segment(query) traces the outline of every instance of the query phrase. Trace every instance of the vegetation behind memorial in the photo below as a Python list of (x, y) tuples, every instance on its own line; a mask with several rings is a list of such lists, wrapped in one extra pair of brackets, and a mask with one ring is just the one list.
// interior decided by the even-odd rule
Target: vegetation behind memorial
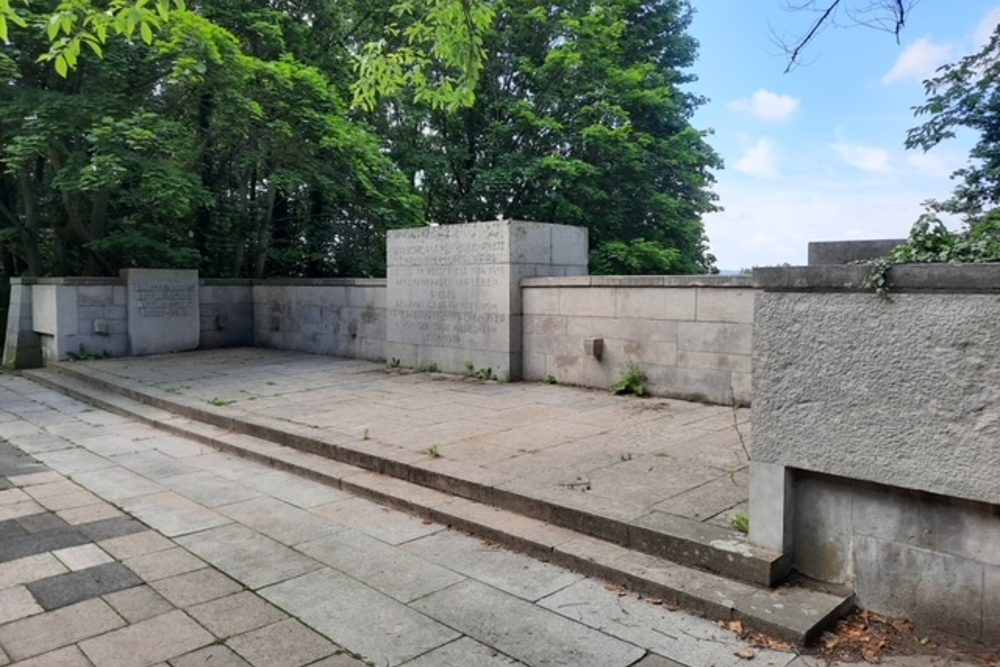
[(388, 229), (432, 222), (451, 223), (502, 217), (588, 225), (598, 271), (689, 274), (710, 269), (700, 216), (716, 207), (709, 187), (720, 160), (688, 120), (702, 99), (685, 90), (697, 45), (686, 33), (691, 11), (683, 0), (604, 0), (591, 8), (563, 1), (541, 8), (520, 0), (495, 3), (496, 25), (484, 35), (485, 58), (471, 108), (451, 109), (410, 85), (378, 100), (370, 113), (351, 109), (347, 102), (357, 90), (352, 54), (382, 38), (389, 23), (419, 23), (394, 12), (391, 0), (363, 3), (299, 0), (275, 6), (247, 0), (208, 0), (197, 4), (198, 13), (172, 8), (169, 21), (126, 37), (109, 33), (100, 58), (85, 47), (63, 77), (50, 62), (38, 62), (53, 48), (48, 19), (57, 10), (87, 3), (0, 1), (15, 11), (21, 26), (7, 14), (8, 43), (0, 48), (0, 67), (7, 89), (0, 101), (0, 255), (5, 275), (113, 275), (126, 266), (199, 268), (205, 276), (370, 276), (384, 273), (384, 236)]

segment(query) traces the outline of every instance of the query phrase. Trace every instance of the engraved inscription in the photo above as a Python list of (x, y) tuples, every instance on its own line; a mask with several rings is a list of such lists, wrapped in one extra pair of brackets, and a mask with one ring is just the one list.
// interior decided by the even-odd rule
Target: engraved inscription
[(166, 318), (189, 317), (194, 316), (197, 285), (169, 283), (148, 283), (136, 286), (135, 294), (139, 316), (144, 319), (161, 319)]

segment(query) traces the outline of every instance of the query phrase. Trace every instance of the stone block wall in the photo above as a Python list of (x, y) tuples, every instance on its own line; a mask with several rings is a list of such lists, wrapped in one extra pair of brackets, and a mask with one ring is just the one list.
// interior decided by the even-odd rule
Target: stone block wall
[[(724, 404), (751, 402), (750, 371), (755, 290), (750, 279), (739, 277), (613, 277), (537, 278), (523, 280), (523, 321), (524, 378), (537, 381), (550, 375), (560, 382), (605, 389), (619, 380), (625, 372), (629, 361), (635, 361), (648, 377), (647, 387), (652, 394)], [(602, 340), (600, 357), (594, 355), (593, 340)]]
[(125, 287), (121, 280), (113, 279), (60, 278), (12, 279), (13, 286), (31, 287), (31, 327), (38, 337), (43, 362), (68, 359), (69, 355), (91, 354), (111, 356), (122, 356), (128, 353), (129, 346)]
[(791, 551), (797, 568), (808, 575), (853, 587), (861, 606), (879, 612), (907, 616), (936, 627), (989, 643), (1000, 643), (997, 592), (1000, 588), (1000, 319), (1000, 265), (925, 265), (893, 268), (889, 275), (891, 301), (857, 289), (868, 268), (853, 266), (757, 270), (755, 280), (761, 288), (755, 314), (753, 367), (754, 431), (750, 470), (750, 539), (764, 547)]
[(327, 280), (276, 280), (256, 282), (253, 287), (253, 330), (255, 344), (266, 347), (381, 361), (386, 359), (386, 282), (382, 279), (331, 279)]
[(253, 280), (219, 279), (207, 279), (201, 281), (199, 292), (200, 308), (200, 349), (207, 349), (238, 346), (254, 346), (253, 287)]

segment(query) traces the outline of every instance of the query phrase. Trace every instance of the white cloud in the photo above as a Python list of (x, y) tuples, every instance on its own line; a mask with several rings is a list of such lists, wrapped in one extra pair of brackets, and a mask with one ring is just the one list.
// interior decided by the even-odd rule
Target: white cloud
[(730, 103), (729, 108), (737, 112), (748, 113), (753, 117), (761, 120), (773, 122), (780, 122), (788, 120), (795, 114), (800, 105), (800, 100), (791, 96), (777, 94), (765, 89), (759, 89), (749, 98), (741, 98)]
[(883, 149), (860, 144), (834, 143), (830, 147), (848, 164), (858, 169), (875, 172), (886, 172), (890, 170), (889, 166), (890, 156), (889, 152)]
[(907, 164), (921, 174), (942, 180), (950, 178), (951, 174), (961, 167), (965, 161), (965, 157), (959, 153), (953, 151), (938, 150), (928, 153), (918, 152), (910, 153), (907, 157)]
[(907, 47), (899, 57), (892, 69), (883, 76), (882, 83), (888, 85), (902, 80), (911, 79), (921, 81), (932, 76), (937, 68), (952, 59), (954, 49), (952, 45), (946, 44), (938, 44), (925, 37)]
[(981, 47), (989, 41), (1000, 20), (1000, 6), (991, 10), (978, 25), (975, 31), (975, 40), (977, 45)]
[(736, 164), (736, 169), (747, 174), (761, 178), (774, 178), (778, 176), (777, 152), (773, 142), (766, 138), (760, 138)]

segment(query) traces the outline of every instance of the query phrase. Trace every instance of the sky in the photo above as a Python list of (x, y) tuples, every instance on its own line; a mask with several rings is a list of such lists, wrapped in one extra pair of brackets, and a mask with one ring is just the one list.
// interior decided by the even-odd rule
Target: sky
[[(785, 11), (785, 0), (691, 0), (696, 12), (690, 31), (700, 42), (700, 55), (692, 70), (698, 78), (688, 89), (709, 99), (692, 119), (696, 128), (715, 132), (707, 139), (726, 163), (714, 187), (724, 211), (704, 216), (710, 248), (722, 270), (784, 264), (806, 264), (808, 241), (889, 238), (903, 238), (923, 210), (921, 203), (929, 198), (945, 199), (954, 187), (949, 175), (964, 164), (974, 136), (960, 136), (926, 152), (904, 149), (907, 129), (920, 124), (911, 109), (925, 100), (922, 83), (939, 66), (979, 50), (1000, 20), (1000, 0), (922, 0), (912, 9), (898, 44), (892, 34), (860, 26), (826, 29), (806, 51), (803, 65), (785, 75), (786, 60), (774, 36), (799, 34), (808, 28), (812, 14)], [(871, 0), (846, 0), (860, 6)]]

